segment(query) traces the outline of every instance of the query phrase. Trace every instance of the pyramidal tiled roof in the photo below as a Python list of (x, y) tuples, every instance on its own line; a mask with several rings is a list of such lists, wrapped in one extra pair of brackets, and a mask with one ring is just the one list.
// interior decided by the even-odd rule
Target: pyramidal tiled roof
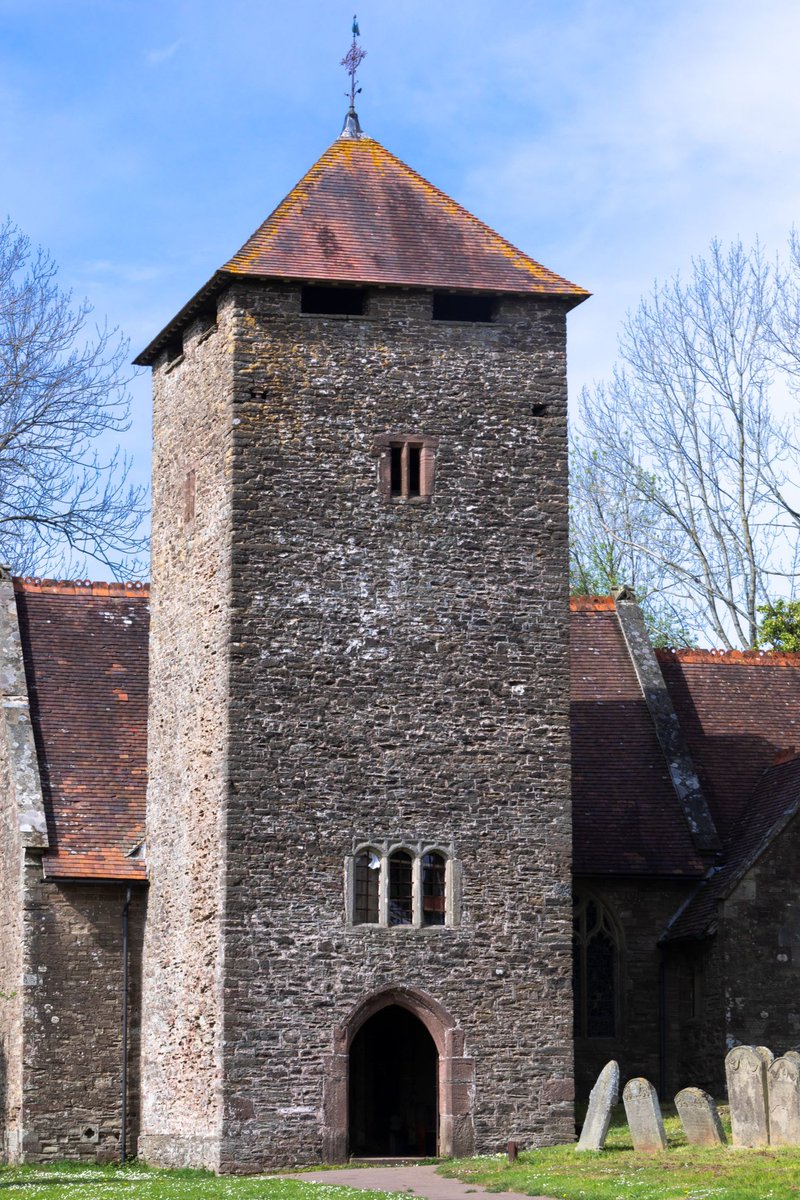
[(223, 269), (236, 274), (440, 288), (519, 292), (584, 298), (588, 293), (531, 259), (369, 137), (339, 137)]
[(372, 284), (559, 297), (577, 305), (590, 293), (534, 261), (368, 136), (341, 136), (335, 141), (235, 255), (216, 274), (135, 360), (140, 365), (150, 365), (166, 343), (219, 288), (235, 277), (291, 279), (349, 284)]

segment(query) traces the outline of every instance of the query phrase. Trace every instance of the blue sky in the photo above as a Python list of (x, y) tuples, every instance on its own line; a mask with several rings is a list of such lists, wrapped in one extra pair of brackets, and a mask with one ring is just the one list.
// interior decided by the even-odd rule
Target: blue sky
[[(504, 3), (363, 0), (357, 10), (366, 51), (359, 109), (365, 130), (545, 265), (590, 289), (595, 296), (570, 317), (570, 392), (610, 371), (619, 322), (655, 280), (685, 269), (712, 237), (754, 239), (778, 250), (799, 213), (800, 6), (789, 0), (646, 0), (508, 0)], [(296, 0), (292, 5), (261, 0), (0, 0), (0, 153), (3, 209), (60, 263), (61, 281), (128, 333), (134, 355), (255, 228), (340, 131), (347, 81), (339, 62), (348, 47), (352, 0)], [(134, 381), (134, 425), (125, 441), (142, 480), (149, 472), (149, 380), (145, 372)]]

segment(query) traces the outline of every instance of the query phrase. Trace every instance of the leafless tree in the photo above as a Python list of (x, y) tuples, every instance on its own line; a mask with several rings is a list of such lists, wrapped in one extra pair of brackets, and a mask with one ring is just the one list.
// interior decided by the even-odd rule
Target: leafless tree
[(147, 490), (128, 484), (129, 462), (115, 447), (105, 455), (96, 446), (129, 429), (129, 397), (126, 390), (127, 342), (107, 326), (88, 329), (92, 308), (85, 302), (78, 304), (57, 286), (57, 267), (45, 251), (33, 248), (30, 242), (9, 220), (0, 228), (0, 558), (18, 573), (60, 573), (93, 558), (114, 574), (137, 570), (145, 544), (141, 532)]
[(651, 639), (655, 645), (684, 646), (697, 642), (690, 619), (691, 601), (685, 594), (675, 595), (671, 580), (662, 563), (637, 548), (656, 537), (665, 543), (669, 537), (669, 530), (659, 511), (643, 494), (620, 483), (611, 464), (597, 450), (587, 451), (585, 445), (573, 438), (570, 450), (570, 588), (573, 595), (608, 595), (615, 587), (632, 586), (642, 608)]
[[(602, 479), (591, 489), (598, 527), (605, 541), (648, 564), (651, 580), (684, 609), (689, 622), (726, 648), (757, 645), (760, 605), (768, 603), (781, 588), (790, 590), (796, 567), (797, 527), (787, 516), (786, 501), (796, 460), (787, 423), (776, 416), (769, 401), (779, 367), (774, 350), (774, 332), (781, 277), (757, 247), (747, 252), (739, 243), (725, 250), (715, 241), (707, 257), (694, 261), (691, 278), (658, 286), (626, 322), (620, 342), (621, 363), (609, 383), (582, 392), (579, 431), (575, 438), (576, 469), (586, 474), (593, 462), (602, 464)], [(637, 520), (624, 519), (633, 510)]]

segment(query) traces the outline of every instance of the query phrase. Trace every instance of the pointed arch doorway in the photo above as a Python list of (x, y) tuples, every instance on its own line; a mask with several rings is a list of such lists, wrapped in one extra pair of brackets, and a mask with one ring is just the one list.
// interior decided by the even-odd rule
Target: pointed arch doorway
[[(323, 1106), (325, 1162), (342, 1163), (351, 1155), (383, 1156), (377, 1147), (398, 1145), (402, 1141), (435, 1146), (431, 1152), (443, 1157), (468, 1157), (474, 1150), (475, 1062), (464, 1054), (464, 1033), (446, 1009), (428, 993), (416, 988), (396, 986), (368, 994), (351, 1010), (344, 1023), (333, 1028), (332, 1052), (326, 1062)], [(406, 1056), (416, 1065), (411, 1080), (405, 1074), (410, 1064), (399, 1055), (395, 1065), (403, 1078), (399, 1105), (378, 1094), (395, 1091), (397, 1075), (387, 1074), (387, 1056), (393, 1056), (393, 1038), (405, 1047)], [(371, 1121), (364, 1109), (376, 1098), (382, 1114), (380, 1123)], [(402, 1155), (402, 1150), (389, 1148), (384, 1153)], [(373, 1019), (387, 1012), (383, 1021), (372, 1024)]]
[(353, 1039), (350, 1049), (349, 1076), (349, 1152), (356, 1157), (379, 1157), (436, 1156), (438, 1148), (438, 1082), (439, 1056), (434, 1040), (420, 1019), (407, 1009), (395, 1004), (383, 1008), (365, 1021)]

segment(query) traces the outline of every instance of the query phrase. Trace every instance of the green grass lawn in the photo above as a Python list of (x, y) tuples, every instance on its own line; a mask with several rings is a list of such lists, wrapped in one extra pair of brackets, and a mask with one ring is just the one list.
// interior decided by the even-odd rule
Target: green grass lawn
[[(491, 1191), (514, 1191), (569, 1200), (800, 1200), (800, 1149), (734, 1150), (726, 1146), (713, 1151), (687, 1147), (678, 1118), (667, 1110), (664, 1116), (670, 1150), (652, 1157), (634, 1153), (623, 1113), (614, 1120), (604, 1152), (576, 1153), (573, 1145), (523, 1152), (516, 1165), (509, 1165), (504, 1156), (456, 1161), (442, 1166), (442, 1173)], [(727, 1109), (721, 1108), (723, 1123), (730, 1138)]]
[[(4, 1200), (160, 1200), (385, 1200), (386, 1193), (354, 1191), (346, 1188), (322, 1184), (316, 1185), (298, 1180), (282, 1180), (263, 1177), (218, 1177), (202, 1171), (168, 1171), (150, 1170), (134, 1163), (123, 1168), (60, 1164), (44, 1167), (0, 1167), (0, 1197)], [(392, 1200), (408, 1200), (407, 1196), (396, 1196)]]

